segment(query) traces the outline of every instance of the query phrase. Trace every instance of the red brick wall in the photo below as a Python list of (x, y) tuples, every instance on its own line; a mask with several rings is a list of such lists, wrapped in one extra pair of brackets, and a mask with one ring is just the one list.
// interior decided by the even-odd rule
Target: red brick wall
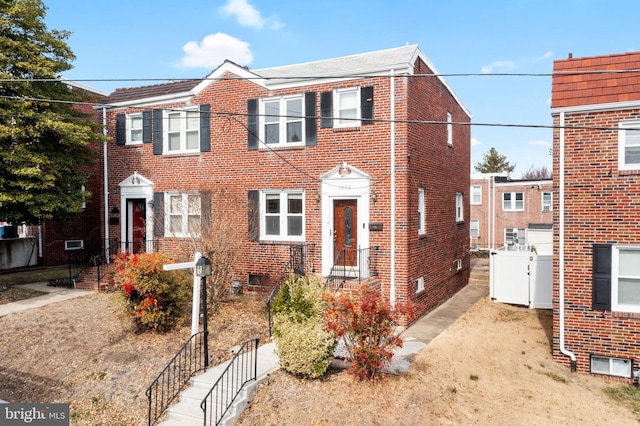
[[(576, 354), (578, 371), (590, 371), (590, 355), (606, 356), (633, 359), (635, 370), (640, 354), (638, 335), (640, 331), (640, 318), (628, 318), (632, 315), (592, 310), (592, 246), (597, 243), (638, 244), (638, 201), (640, 197), (640, 173), (618, 171), (618, 130), (580, 129), (567, 129), (565, 131), (565, 239), (564, 277), (565, 293), (565, 348)], [(615, 111), (566, 114), (564, 126), (598, 126), (616, 128), (620, 120), (639, 117), (640, 110)], [(559, 240), (558, 226), (559, 212), (558, 200), (554, 198), (554, 289), (553, 354), (560, 362), (569, 363), (569, 358), (559, 352), (559, 258), (558, 254)], [(555, 154), (553, 163), (554, 193), (559, 190), (559, 156)], [(554, 152), (559, 153), (559, 130), (554, 130)], [(555, 115), (554, 124), (559, 125), (559, 117)]]
[[(191, 104), (211, 104), (211, 151), (194, 155), (153, 155), (151, 143), (134, 146), (116, 146), (113, 139), (109, 144), (109, 206), (120, 206), (119, 183), (135, 171), (154, 182), (154, 191), (225, 190), (228, 195), (246, 202), (248, 191), (266, 189), (305, 189), (305, 242), (315, 246), (311, 259), (316, 271), (320, 272), (322, 236), (322, 208), (315, 195), (321, 192), (320, 177), (344, 161), (371, 176), (371, 188), (377, 192), (378, 201), (370, 204), (370, 222), (382, 223), (383, 231), (369, 233), (369, 247), (379, 247), (379, 270), (383, 293), (388, 297), (390, 289), (390, 229), (396, 227), (396, 301), (415, 300), (415, 278), (425, 276), (425, 291), (417, 299), (420, 314), (430, 310), (467, 283), (469, 271), (468, 240), (468, 198), (470, 133), (469, 126), (454, 126), (454, 147), (447, 146), (446, 125), (411, 125), (401, 122), (395, 124), (396, 156), (396, 224), (390, 224), (391, 195), (390, 162), (390, 78), (376, 77), (344, 82), (331, 83), (269, 91), (247, 80), (223, 79), (212, 83), (192, 100)], [(317, 126), (317, 146), (271, 151), (247, 149), (247, 99), (317, 91), (317, 113), (319, 117), (320, 93), (340, 87), (374, 86), (374, 111), (376, 123), (353, 129), (327, 129)], [(396, 119), (446, 120), (446, 111), (451, 111), (454, 121), (469, 122), (468, 118), (437, 78), (395, 78)], [(248, 236), (248, 213), (246, 204), (232, 211), (239, 231), (238, 245), (242, 254), (234, 275), (246, 282), (247, 275), (265, 273), (276, 279), (289, 259), (289, 243), (250, 242)], [(425, 238), (417, 238), (417, 187), (424, 184), (427, 196), (427, 234)], [(465, 194), (465, 222), (455, 224), (455, 191)], [(111, 110), (108, 121), (109, 135), (115, 136), (115, 113), (130, 113), (141, 109)], [(180, 242), (163, 239), (162, 247), (179, 251)], [(463, 271), (453, 271), (453, 260), (463, 259)], [(120, 224), (109, 227), (111, 236), (120, 236)], [(177, 104), (157, 106), (162, 108), (181, 107)], [(126, 213), (120, 212), (121, 225)]]

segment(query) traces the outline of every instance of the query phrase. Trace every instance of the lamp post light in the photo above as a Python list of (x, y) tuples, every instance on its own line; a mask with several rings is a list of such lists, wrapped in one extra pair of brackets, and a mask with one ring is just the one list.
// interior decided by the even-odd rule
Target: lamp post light
[(209, 258), (202, 256), (198, 260), (195, 266), (195, 275), (201, 278), (201, 284), (203, 321), (204, 343), (204, 363), (205, 371), (209, 364), (208, 343), (208, 327), (207, 302), (206, 277), (212, 274), (211, 262)]

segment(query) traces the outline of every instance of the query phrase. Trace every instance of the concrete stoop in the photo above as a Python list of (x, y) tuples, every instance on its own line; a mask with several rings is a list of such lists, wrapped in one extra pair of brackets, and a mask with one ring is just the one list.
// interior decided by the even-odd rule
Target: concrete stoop
[[(159, 424), (163, 426), (192, 425), (203, 425), (203, 412), (200, 406), (201, 402), (224, 371), (230, 361), (222, 363), (191, 379), (191, 386), (180, 393), (179, 402), (170, 407), (167, 411), (166, 419)], [(220, 424), (230, 426), (235, 424), (244, 410), (249, 404), (257, 391), (259, 386), (271, 373), (279, 368), (278, 359), (274, 352), (276, 344), (271, 343), (258, 347), (257, 364), (257, 375), (256, 380), (245, 384), (225, 414)], [(228, 394), (233, 395), (237, 389), (231, 389)], [(226, 390), (221, 389), (221, 394), (225, 394)], [(218, 410), (225, 410), (221, 406)]]

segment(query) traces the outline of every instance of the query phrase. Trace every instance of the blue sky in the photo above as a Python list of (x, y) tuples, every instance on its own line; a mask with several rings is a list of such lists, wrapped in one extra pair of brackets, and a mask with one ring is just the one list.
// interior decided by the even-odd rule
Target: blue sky
[(73, 69), (65, 74), (65, 78), (81, 80), (86, 84), (111, 92), (116, 88), (144, 85), (144, 79), (203, 78), (226, 58), (252, 69), (300, 63), (402, 46), (407, 43), (417, 44), (441, 74), (477, 74), (473, 76), (449, 76), (446, 80), (473, 115), (471, 163), (473, 167), (492, 146), (517, 166), (511, 177), (518, 178), (531, 166), (551, 168), (551, 129), (503, 127), (499, 124), (550, 125), (551, 78), (547, 76), (496, 76), (491, 73), (550, 74), (555, 59), (565, 59), (571, 51), (574, 57), (605, 55), (640, 50), (637, 20), (640, 4), (637, 0), (527, 0), (443, 1), (333, 0), (311, 1), (271, 0), (188, 0), (182, 1), (150, 0), (43, 0), (48, 9), (45, 21), (49, 28), (73, 32), (67, 42), (77, 57)]

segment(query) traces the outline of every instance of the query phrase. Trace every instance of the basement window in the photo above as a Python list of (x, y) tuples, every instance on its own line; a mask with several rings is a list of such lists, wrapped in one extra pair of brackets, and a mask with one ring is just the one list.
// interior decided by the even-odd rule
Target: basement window
[(421, 277), (416, 280), (416, 293), (419, 293), (424, 291), (424, 277)]
[(628, 378), (632, 377), (632, 360), (618, 358), (597, 356), (591, 355), (590, 362), (591, 372), (595, 373)]
[(65, 243), (65, 251), (74, 250), (78, 250), (83, 249), (83, 240), (66, 240)]

